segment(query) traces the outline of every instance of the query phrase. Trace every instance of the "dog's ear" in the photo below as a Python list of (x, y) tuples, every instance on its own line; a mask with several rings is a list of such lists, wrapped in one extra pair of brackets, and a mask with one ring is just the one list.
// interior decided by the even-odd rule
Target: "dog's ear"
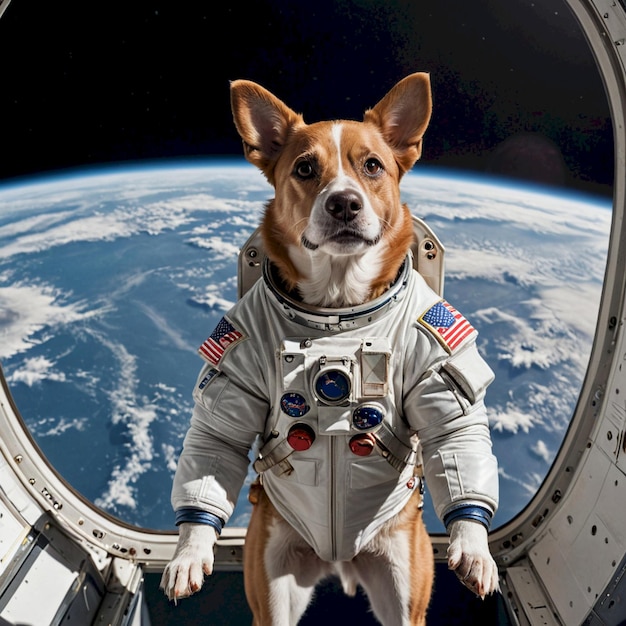
[(292, 127), (304, 124), (302, 116), (296, 113), (271, 93), (256, 83), (244, 80), (236, 80), (231, 83), (230, 91), (231, 97), (231, 105), (235, 126), (243, 141), (245, 157), (264, 172), (270, 183), (274, 183), (272, 173), (275, 162), (283, 148), (287, 135)]
[(373, 123), (379, 127), (386, 141), (393, 150), (402, 173), (407, 172), (421, 156), (422, 146), (422, 140), (430, 119), (432, 108), (432, 103), (429, 73), (415, 73), (408, 76), (395, 85), (377, 105), (365, 113), (363, 121)]

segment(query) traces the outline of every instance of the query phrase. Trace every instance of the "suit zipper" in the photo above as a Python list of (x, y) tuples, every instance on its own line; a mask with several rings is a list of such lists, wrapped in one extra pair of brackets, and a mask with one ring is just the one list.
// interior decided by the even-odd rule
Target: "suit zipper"
[(337, 560), (337, 539), (336, 516), (336, 494), (335, 471), (335, 441), (336, 437), (331, 435), (329, 438), (330, 440), (330, 453), (329, 458), (331, 459), (330, 466), (330, 482), (331, 486), (330, 499), (330, 519), (331, 541), (331, 552), (333, 561)]

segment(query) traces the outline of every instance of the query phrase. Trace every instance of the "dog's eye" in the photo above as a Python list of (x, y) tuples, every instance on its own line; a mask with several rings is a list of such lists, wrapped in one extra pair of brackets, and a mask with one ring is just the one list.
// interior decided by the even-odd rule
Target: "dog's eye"
[(375, 158), (369, 158), (365, 163), (364, 168), (367, 175), (372, 176), (376, 176), (382, 172), (383, 168), (382, 164)]
[(294, 172), (297, 176), (303, 179), (307, 179), (313, 177), (315, 173), (313, 166), (310, 161), (306, 160), (302, 160), (295, 164)]

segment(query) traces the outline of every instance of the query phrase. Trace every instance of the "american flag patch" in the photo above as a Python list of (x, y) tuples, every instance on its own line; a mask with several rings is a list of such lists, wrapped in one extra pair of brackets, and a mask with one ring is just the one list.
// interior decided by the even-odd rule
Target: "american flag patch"
[(244, 334), (235, 328), (227, 318), (223, 317), (220, 321), (211, 335), (204, 342), (198, 350), (200, 356), (213, 365), (217, 366), (228, 349), (241, 340), (245, 338)]
[(474, 328), (465, 317), (447, 302), (443, 300), (433, 306), (420, 317), (418, 321), (432, 332), (435, 336), (450, 353), (466, 339), (475, 332)]

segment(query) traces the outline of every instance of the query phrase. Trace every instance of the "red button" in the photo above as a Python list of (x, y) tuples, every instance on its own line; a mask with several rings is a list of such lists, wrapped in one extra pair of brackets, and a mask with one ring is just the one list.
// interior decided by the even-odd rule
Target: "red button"
[(287, 441), (292, 448), (297, 451), (306, 451), (311, 447), (315, 439), (315, 435), (313, 431), (308, 425), (298, 424), (291, 427), (287, 437)]
[(360, 435), (357, 435), (352, 438), (349, 443), (349, 447), (354, 454), (360, 456), (367, 456), (371, 454), (376, 444), (375, 437), (371, 434), (364, 434)]

